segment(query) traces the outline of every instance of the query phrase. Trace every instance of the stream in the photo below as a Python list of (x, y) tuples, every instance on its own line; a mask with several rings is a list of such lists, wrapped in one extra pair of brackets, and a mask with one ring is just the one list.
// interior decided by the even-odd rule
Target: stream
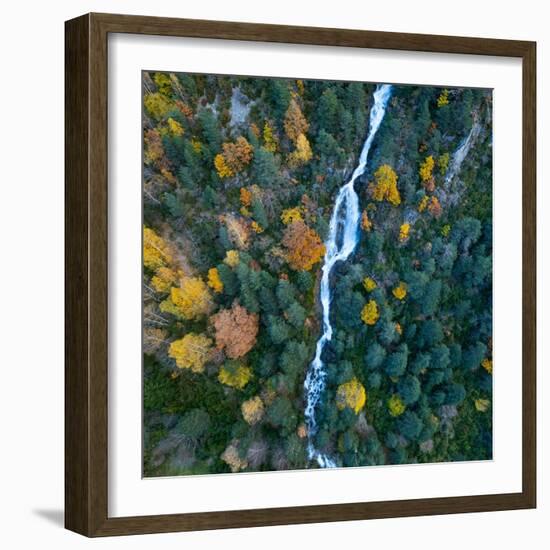
[(314, 438), (318, 430), (316, 415), (316, 408), (326, 387), (326, 366), (321, 357), (325, 346), (332, 338), (333, 330), (330, 320), (331, 291), (330, 286), (331, 272), (337, 263), (345, 261), (355, 251), (359, 238), (359, 230), (360, 212), (358, 196), (354, 188), (354, 183), (366, 170), (369, 151), (385, 114), (387, 104), (391, 94), (391, 85), (378, 85), (374, 93), (374, 102), (370, 114), (368, 135), (363, 145), (358, 163), (349, 181), (341, 187), (336, 198), (330, 222), (328, 239), (325, 243), (326, 249), (320, 286), (320, 300), (322, 307), (322, 333), (317, 343), (315, 356), (308, 369), (304, 384), (306, 401), (305, 414), (308, 438), (308, 459), (316, 461), (321, 468), (333, 468), (338, 466), (335, 460), (315, 448)]

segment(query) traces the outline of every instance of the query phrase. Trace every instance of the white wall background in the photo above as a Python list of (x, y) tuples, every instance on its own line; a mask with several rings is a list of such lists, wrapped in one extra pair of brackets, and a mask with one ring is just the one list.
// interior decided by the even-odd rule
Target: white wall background
[[(550, 358), (550, 346), (543, 336), (550, 312), (548, 296), (543, 287), (543, 264), (550, 261), (543, 251), (550, 225), (544, 218), (550, 215), (549, 193), (542, 188), (546, 173), (543, 154), (550, 146), (548, 78), (550, 70), (546, 52), (550, 44), (543, 1), (529, 0), (519, 2), (463, 0), (458, 2), (394, 0), (386, 4), (341, 0), (329, 3), (280, 0), (269, 2), (243, 0), (194, 2), (100, 0), (55, 2), (16, 0), (2, 8), (0, 105), (2, 126), (0, 136), (2, 156), (0, 214), (2, 299), (1, 306), (2, 345), (0, 389), (1, 446), (0, 451), (0, 512), (2, 519), (0, 542), (9, 549), (43, 547), (60, 549), (101, 548), (109, 549), (170, 548), (291, 548), (313, 546), (318, 550), (338, 547), (435, 549), (494, 548), (501, 550), (545, 544), (550, 506), (550, 482), (543, 464), (549, 460), (549, 438), (542, 428), (550, 419), (550, 409), (542, 400), (550, 390), (550, 379), (542, 370)], [(92, 11), (411, 32), (538, 40), (539, 302), (539, 506), (537, 510), (222, 531), (89, 540), (63, 530), (63, 88), (63, 20)]]

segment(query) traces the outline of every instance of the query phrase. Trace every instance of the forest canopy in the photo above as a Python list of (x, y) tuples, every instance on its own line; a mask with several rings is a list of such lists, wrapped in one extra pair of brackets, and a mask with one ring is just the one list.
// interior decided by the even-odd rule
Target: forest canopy
[(308, 434), (304, 385), (323, 328), (319, 290), (334, 202), (339, 190), (351, 177), (369, 130), (369, 117), (377, 84), (158, 72), (143, 72), (143, 344), (144, 476), (154, 476), (318, 468), (307, 452), (310, 444), (330, 456), (339, 467), (492, 459), (492, 99), (491, 90), (395, 85), (369, 154), (366, 171), (354, 182), (359, 201), (358, 244), (349, 259), (336, 265), (330, 278), (332, 337), (322, 350), (327, 382), (316, 409), (318, 431)]

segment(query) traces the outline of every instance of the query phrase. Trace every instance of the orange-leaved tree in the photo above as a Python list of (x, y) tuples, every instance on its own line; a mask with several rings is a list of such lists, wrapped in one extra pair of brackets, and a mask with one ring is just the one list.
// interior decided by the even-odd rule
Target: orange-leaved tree
[(219, 154), (214, 158), (215, 166), (220, 177), (230, 177), (243, 171), (252, 159), (253, 153), (253, 148), (244, 136), (239, 136), (234, 143), (224, 143), (222, 147), (224, 152)]
[(215, 329), (216, 344), (219, 349), (224, 349), (227, 356), (234, 359), (243, 356), (250, 351), (255, 344), (259, 325), (259, 318), (257, 314), (249, 312), (235, 301), (230, 309), (224, 309), (212, 316), (211, 321)]
[(371, 231), (373, 225), (371, 220), (369, 218), (368, 214), (366, 210), (365, 209), (362, 213), (361, 218), (361, 227), (363, 230), (368, 232)]
[(309, 125), (301, 110), (299, 105), (295, 98), (292, 97), (285, 115), (284, 124), (285, 133), (290, 140), (295, 143), (297, 142), (299, 136), (307, 132)]
[(283, 235), (282, 243), (286, 249), (286, 253), (285, 257), (291, 268), (297, 271), (307, 271), (311, 270), (313, 266), (321, 260), (325, 252), (325, 247), (316, 231), (310, 228), (302, 221), (298, 220), (287, 225)]
[(440, 203), (437, 197), (436, 196), (432, 196), (430, 202), (427, 207), (430, 214), (436, 218), (440, 217), (442, 213), (442, 208)]

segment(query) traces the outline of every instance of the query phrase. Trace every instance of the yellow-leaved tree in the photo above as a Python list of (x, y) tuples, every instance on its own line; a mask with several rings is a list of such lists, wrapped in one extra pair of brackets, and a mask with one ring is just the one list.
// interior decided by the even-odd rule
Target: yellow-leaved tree
[(369, 277), (365, 277), (363, 281), (363, 285), (366, 291), (370, 292), (376, 288), (377, 288), (377, 284), (375, 280), (373, 278)]
[(218, 380), (225, 385), (239, 389), (243, 389), (252, 377), (252, 370), (247, 366), (237, 361), (228, 361), (221, 368), (218, 375)]
[(264, 405), (262, 400), (258, 395), (252, 398), (243, 402), (241, 406), (241, 409), (244, 420), (250, 425), (256, 424), (262, 419), (264, 412)]
[(305, 134), (301, 133), (298, 137), (296, 142), (296, 146), (295, 150), (290, 153), (288, 159), (289, 166), (292, 168), (296, 168), (305, 164), (310, 161), (313, 155), (311, 147), (309, 142)]
[(177, 279), (178, 275), (182, 275), (181, 272), (177, 272), (169, 267), (159, 267), (156, 271), (155, 275), (151, 279), (151, 285), (156, 291), (160, 293), (164, 293), (168, 292)]
[(410, 224), (408, 223), (404, 223), (400, 226), (399, 237), (399, 241), (402, 242), (406, 241), (408, 239), (410, 230)]
[(364, 386), (359, 381), (356, 377), (349, 381), (338, 386), (336, 397), (336, 402), (338, 409), (342, 410), (347, 407), (354, 411), (357, 415), (362, 410), (365, 405), (367, 396)]
[(207, 283), (209, 287), (213, 289), (217, 293), (221, 293), (224, 287), (220, 277), (218, 269), (215, 267), (209, 269), (208, 274), (208, 278)]
[(368, 325), (374, 325), (378, 321), (380, 313), (379, 312), (378, 306), (375, 300), (370, 300), (363, 308), (361, 312), (361, 318), (364, 323)]
[(144, 98), (144, 103), (145, 111), (151, 116), (155, 119), (160, 119), (164, 117), (173, 107), (173, 105), (167, 97), (160, 93), (156, 92), (146, 94)]
[(405, 411), (406, 407), (399, 395), (395, 394), (390, 397), (388, 401), (388, 408), (391, 416), (395, 417), (401, 415)]
[(447, 152), (443, 154), (438, 158), (438, 166), (439, 170), (442, 175), (445, 175), (447, 171), (450, 159), (450, 156), (448, 152)]
[(400, 196), (397, 185), (398, 176), (389, 164), (383, 164), (374, 173), (375, 182), (369, 186), (373, 200), (380, 201), (386, 200), (394, 206), (398, 206), (401, 202)]
[(432, 155), (426, 157), (421, 164), (419, 170), (419, 174), (422, 182), (427, 182), (431, 180), (433, 176), (433, 170), (435, 163), (434, 159)]
[(166, 312), (187, 320), (194, 319), (208, 314), (211, 310), (213, 303), (208, 287), (200, 277), (182, 277), (180, 281), (180, 286), (171, 288), (169, 297), (164, 300), (160, 305), (160, 310)]
[(233, 441), (223, 452), (220, 457), (230, 468), (233, 473), (240, 471), (248, 466), (248, 462), (243, 458), (241, 458), (239, 454), (237, 442)]
[(155, 271), (161, 267), (165, 267), (170, 266), (173, 262), (173, 253), (169, 244), (152, 229), (144, 227), (143, 234), (143, 258), (144, 266), (150, 270)]
[(240, 259), (239, 252), (236, 250), (230, 250), (226, 252), (226, 256), (224, 259), (224, 263), (229, 266), (232, 267), (236, 267), (239, 263)]
[(449, 104), (449, 91), (448, 89), (444, 89), (439, 96), (437, 100), (437, 104), (438, 108), (444, 107), (445, 106)]
[(169, 117), (167, 121), (167, 126), (170, 134), (174, 137), (180, 137), (185, 133), (184, 129), (179, 122), (174, 119), (170, 117)]
[(490, 401), (487, 399), (481, 398), (477, 398), (474, 403), (476, 410), (480, 412), (485, 412), (489, 409), (490, 405)]
[(204, 371), (204, 365), (208, 359), (212, 344), (212, 340), (204, 335), (192, 333), (188, 333), (182, 338), (174, 341), (170, 344), (168, 353), (170, 357), (174, 359), (178, 367), (184, 369), (189, 369), (193, 372), (200, 373)]
[(493, 372), (493, 364), (492, 360), (488, 358), (484, 358), (481, 363), (481, 366), (490, 374), (494, 373)]
[(392, 291), (392, 292), (396, 299), (402, 300), (406, 297), (407, 293), (407, 286), (404, 282), (400, 282)]
[(423, 212), (426, 208), (429, 202), (429, 196), (425, 195), (426, 196), (423, 196), (418, 205), (418, 210), (419, 212)]
[(303, 221), (302, 212), (302, 207), (296, 207), (292, 208), (284, 209), (281, 214), (280, 218), (284, 225), (287, 225), (294, 222), (299, 221)]
[(214, 160), (214, 164), (219, 177), (224, 178), (232, 177), (234, 174), (233, 170), (229, 166), (226, 162), (224, 156), (220, 153), (215, 156)]
[(277, 151), (278, 145), (278, 141), (276, 135), (274, 134), (272, 126), (266, 121), (263, 128), (263, 139), (264, 143), (263, 147), (268, 151), (274, 153)]

